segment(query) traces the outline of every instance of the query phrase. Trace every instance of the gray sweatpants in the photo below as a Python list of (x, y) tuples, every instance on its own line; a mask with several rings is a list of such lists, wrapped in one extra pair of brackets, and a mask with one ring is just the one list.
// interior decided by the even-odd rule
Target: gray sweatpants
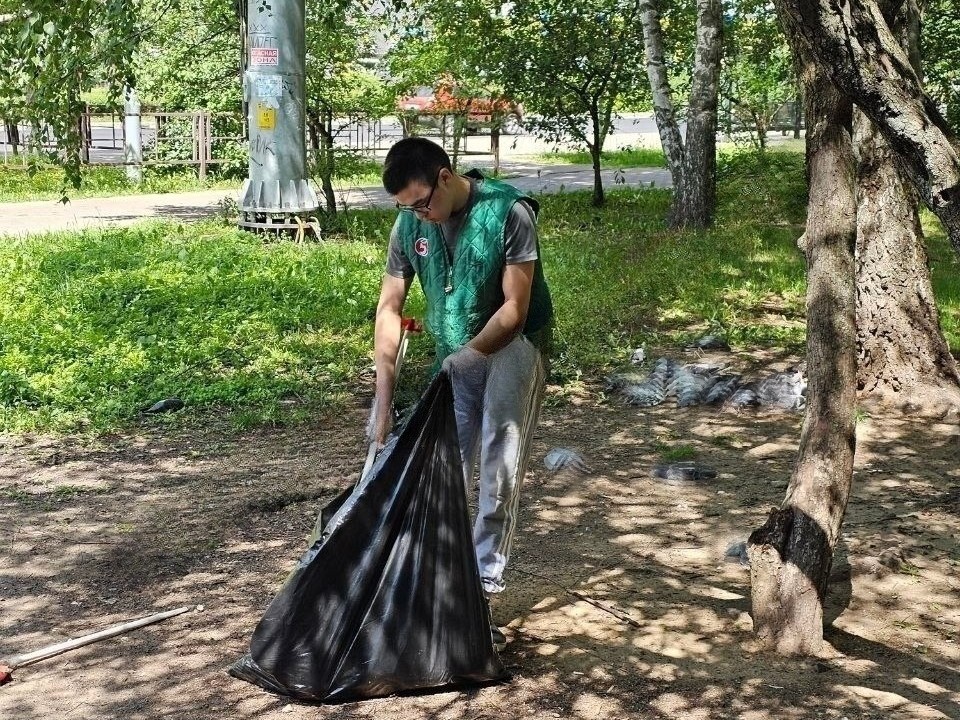
[(460, 377), (451, 377), (457, 426), (468, 494), (479, 455), (479, 501), (473, 536), (479, 572), (486, 593), (497, 593), (504, 589), (503, 574), (509, 558), (516, 524), (521, 486), (531, 448), (531, 439), (536, 426), (546, 378), (546, 357), (524, 335), (518, 335), (510, 344), (490, 356), (486, 382), (482, 384)]

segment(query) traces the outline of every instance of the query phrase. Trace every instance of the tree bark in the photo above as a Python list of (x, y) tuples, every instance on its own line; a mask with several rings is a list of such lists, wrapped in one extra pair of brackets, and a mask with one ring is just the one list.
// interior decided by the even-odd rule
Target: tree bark
[(670, 90), (664, 57), (662, 27), (655, 0), (641, 0), (640, 14), (647, 60), (647, 72), (651, 87), (655, 118), (674, 187), (673, 201), (667, 223), (674, 228), (690, 227), (699, 228), (707, 227), (713, 219), (716, 196), (716, 142), (720, 65), (722, 49), (722, 3), (718, 0), (697, 0), (696, 44), (693, 78), (687, 115), (686, 142), (682, 139)]
[(775, 0), (790, 43), (802, 43), (813, 59), (830, 77), (840, 91), (846, 95), (875, 123), (923, 200), (942, 222), (956, 252), (960, 255), (960, 143), (933, 101), (924, 93), (909, 58), (891, 32), (875, 0), (850, 0), (841, 4), (829, 0)]
[(601, 156), (603, 143), (605, 136), (606, 128), (601, 126), (600, 114), (598, 106), (595, 102), (591, 108), (592, 142), (588, 143), (588, 148), (591, 156), (594, 178), (592, 205), (596, 207), (602, 207), (605, 201), (605, 196), (602, 182), (601, 167)]
[(7, 142), (12, 146), (12, 153), (14, 157), (19, 156), (19, 149), (21, 142), (19, 132), (19, 127), (16, 121), (5, 120), (6, 133), (7, 137)]
[(856, 350), (854, 263), (856, 220), (852, 142), (852, 106), (814, 61), (789, 36), (805, 94), (807, 125), (807, 165), (810, 185), (807, 224), (803, 242), (808, 264), (807, 331), (808, 398), (797, 463), (783, 504), (749, 537), (753, 626), (763, 647), (790, 655), (819, 653), (823, 643), (823, 604), (831, 563), (850, 493), (855, 442)]
[(640, 18), (644, 37), (644, 46), (646, 58), (646, 69), (651, 88), (654, 115), (662, 145), (675, 189), (684, 185), (684, 146), (677, 119), (671, 93), (665, 59), (662, 26), (655, 0), (641, 0)]
[(720, 65), (722, 50), (722, 3), (718, 0), (698, 0), (695, 58), (689, 106), (687, 112), (686, 149), (684, 156), (684, 183), (678, 192), (675, 188), (670, 223), (672, 227), (706, 228), (712, 222), (716, 201), (716, 144)]
[[(940, 412), (952, 405), (960, 405), (960, 376), (941, 329), (919, 218), (917, 193), (896, 164), (888, 144), (869, 119), (859, 111), (855, 115), (855, 146), (857, 155), (858, 205), (857, 272), (858, 386), (862, 399), (928, 412)], [(919, 74), (918, 32), (920, 12), (912, 0), (894, 0), (884, 3), (884, 16)]]
[(327, 215), (334, 218), (337, 212), (336, 198), (332, 183), (332, 177), (335, 171), (335, 159), (333, 152), (332, 113), (325, 109), (321, 110), (307, 110), (307, 128), (310, 145), (314, 158), (314, 171), (319, 175), (321, 188), (324, 199), (324, 209)]
[(802, 104), (803, 100), (801, 95), (798, 93), (795, 100), (793, 123), (793, 138), (799, 140), (802, 126)]
[(334, 120), (332, 110), (328, 107), (323, 110), (320, 126), (321, 135), (320, 162), (322, 169), (321, 173), (322, 185), (322, 190), (325, 200), (327, 214), (331, 217), (335, 217), (337, 212), (336, 196), (333, 187), (332, 180), (336, 170), (336, 165), (334, 145), (333, 124)]

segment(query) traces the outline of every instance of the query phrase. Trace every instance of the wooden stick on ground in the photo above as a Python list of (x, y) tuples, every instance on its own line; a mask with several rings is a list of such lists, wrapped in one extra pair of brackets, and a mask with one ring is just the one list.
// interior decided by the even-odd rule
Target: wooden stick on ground
[(50, 645), (29, 653), (11, 657), (4, 661), (0, 662), (0, 685), (10, 681), (13, 670), (66, 652), (87, 645), (151, 624), (179, 615), (188, 611), (193, 606), (184, 606), (176, 609), (162, 612), (113, 626), (106, 629), (62, 642)]

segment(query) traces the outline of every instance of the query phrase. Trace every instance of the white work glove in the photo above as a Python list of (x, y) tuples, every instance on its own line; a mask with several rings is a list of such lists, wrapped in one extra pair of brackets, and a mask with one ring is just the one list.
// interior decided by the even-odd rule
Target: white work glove
[(465, 345), (445, 358), (442, 364), (442, 369), (448, 373), (450, 377), (467, 386), (480, 387), (485, 384), (489, 365), (489, 357), (469, 346)]

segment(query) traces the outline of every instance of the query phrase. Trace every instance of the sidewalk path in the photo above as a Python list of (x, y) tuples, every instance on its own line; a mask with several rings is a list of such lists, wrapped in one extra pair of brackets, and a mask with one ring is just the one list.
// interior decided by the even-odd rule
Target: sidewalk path
[[(225, 198), (237, 199), (237, 193), (222, 189), (181, 193), (124, 196), (74, 199), (65, 205), (53, 200), (16, 203), (0, 203), (0, 236), (19, 236), (28, 234), (95, 227), (130, 225), (145, 219), (160, 218), (190, 221), (216, 216)], [(584, 165), (543, 165), (513, 161), (502, 164), (501, 171), (509, 183), (526, 192), (533, 194), (593, 189), (593, 169)], [(633, 187), (670, 187), (670, 174), (666, 169), (636, 168), (622, 171), (602, 170), (604, 190), (608, 191), (622, 185)], [(392, 200), (381, 187), (343, 189), (337, 193), (340, 204), (355, 208), (392, 206)]]

